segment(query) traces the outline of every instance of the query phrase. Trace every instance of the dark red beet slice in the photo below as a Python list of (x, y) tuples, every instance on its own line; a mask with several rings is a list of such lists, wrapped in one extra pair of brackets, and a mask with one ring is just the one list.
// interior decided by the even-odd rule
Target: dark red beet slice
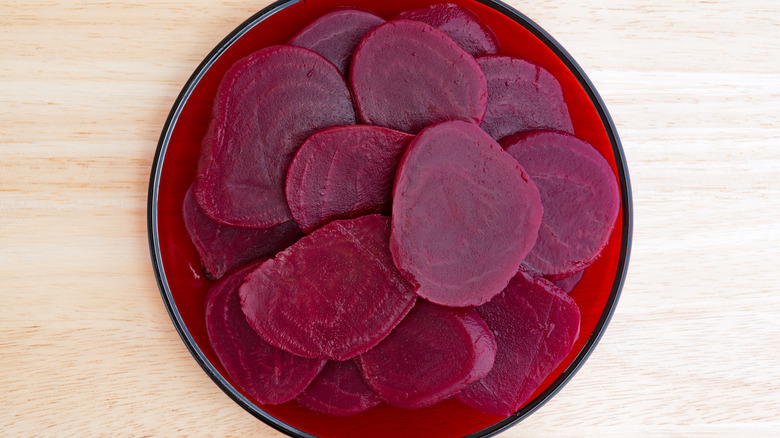
[(438, 304), (453, 306), (480, 305), (502, 291), (516, 272), (522, 260), (534, 245), (542, 216), (542, 206), (537, 188), (517, 162), (475, 124), (457, 121), (435, 125), (424, 130), (412, 141), (401, 161), (394, 186), (391, 249), (396, 265), (406, 278), (418, 285), (417, 294)]
[(588, 143), (569, 134), (552, 131), (535, 131), (513, 135), (501, 143), (529, 174), (538, 187), (544, 208), (544, 213), (538, 239), (535, 246), (524, 263), (533, 270), (553, 280), (565, 278), (585, 268), (597, 258), (606, 244), (615, 223), (620, 206), (620, 190), (616, 179), (607, 161)]
[(473, 56), (495, 54), (499, 52), (499, 44), (493, 32), (483, 24), (475, 14), (467, 9), (451, 3), (438, 3), (426, 8), (404, 11), (395, 18), (425, 22), (447, 34), (465, 50)]
[(346, 361), (329, 361), (323, 370), (304, 392), (296, 398), (299, 404), (313, 411), (333, 416), (347, 416), (366, 411), (379, 404), (382, 400), (365, 382), (359, 369), (353, 360)]
[(481, 69), (473, 58), (444, 33), (425, 23), (405, 20), (393, 20), (377, 27), (365, 36), (354, 53), (350, 74), (351, 82), (359, 115), (365, 123), (382, 126), (414, 134), (430, 124), (448, 120), (464, 120), (480, 124), (484, 116), (487, 103), (487, 85)]
[(566, 293), (570, 293), (576, 286), (582, 278), (583, 274), (584, 274), (584, 270), (563, 279), (557, 281), (553, 281), (553, 283)]
[(277, 404), (287, 402), (300, 394), (326, 365), (324, 360), (303, 358), (271, 346), (258, 336), (247, 322), (241, 308), (238, 290), (246, 275), (259, 266), (259, 262), (245, 267), (229, 275), (211, 287), (206, 297), (206, 325), (208, 336), (213, 348), (229, 375), (241, 389), (261, 404)]
[(497, 352), (493, 368), (487, 376), (466, 388), (457, 395), (457, 399), (485, 413), (502, 416), (511, 415), (523, 405), (544, 380), (569, 354), (579, 334), (580, 318), (579, 310), (574, 300), (544, 278), (534, 275), (522, 268), (503, 292), (488, 303), (476, 309), (495, 335), (497, 346)]
[(222, 225), (210, 219), (202, 212), (195, 199), (191, 187), (185, 195), (183, 206), (183, 216), (185, 227), (198, 252), (206, 274), (213, 279), (219, 279), (226, 273), (259, 258), (273, 255), (298, 240), (303, 234), (298, 226), (293, 220), (265, 229), (241, 228)]
[(408, 315), (389, 336), (373, 349), (358, 357), (357, 362), (368, 384), (388, 403), (403, 409), (415, 409), (431, 406), (452, 396), (468, 385), (486, 376), (492, 367), (496, 353), (496, 341), (489, 328), (473, 308), (448, 308), (420, 300)]
[(274, 346), (305, 357), (345, 360), (361, 354), (376, 345), (394, 328), (413, 306), (416, 298), (412, 285), (405, 281), (395, 267), (388, 247), (390, 230), (389, 219), (375, 214), (354, 219), (331, 222), (280, 253), (250, 274), (240, 290), (243, 310), (249, 322), (261, 336)]
[(386, 21), (373, 13), (357, 9), (345, 8), (335, 10), (318, 18), (291, 39), (288, 44), (308, 48), (322, 55), (336, 66), (346, 76), (352, 55), (361, 38), (370, 30)]
[(498, 141), (506, 136), (527, 130), (540, 129), (552, 129), (574, 133), (572, 122), (561, 86), (555, 77), (544, 68), (529, 61), (506, 56), (486, 56), (476, 59), (486, 76), (488, 87), (488, 99), (487, 112), (481, 125), (482, 129)]
[(212, 112), (212, 121), (203, 142), (195, 189), (197, 201), (206, 215), (223, 224), (233, 226), (265, 228), (292, 220), (284, 194), (285, 177), (289, 164), (298, 148), (310, 134), (327, 126), (356, 123), (352, 100), (344, 79), (335, 66), (320, 55), (308, 49), (290, 46), (272, 46), (254, 53), (237, 62), (226, 74), (219, 88)]
[(383, 127), (363, 125), (351, 125), (325, 129), (314, 134), (306, 140), (291, 163), (287, 176), (287, 200), (294, 218), (305, 232), (310, 232), (331, 220), (351, 218), (374, 213), (390, 213), (394, 175), (402, 154), (413, 136)]

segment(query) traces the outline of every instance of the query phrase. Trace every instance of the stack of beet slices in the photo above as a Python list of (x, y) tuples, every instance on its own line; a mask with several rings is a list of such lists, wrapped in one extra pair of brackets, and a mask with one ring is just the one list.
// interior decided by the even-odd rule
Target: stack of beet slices
[(212, 346), (234, 384), (260, 404), (295, 402), (313, 411), (335, 416), (355, 415), (384, 402), (402, 409), (419, 409), (453, 398), (483, 412), (507, 417), (524, 405), (547, 376), (568, 356), (581, 328), (578, 305), (567, 295), (606, 245), (620, 208), (619, 187), (608, 162), (590, 145), (576, 136), (563, 91), (553, 74), (526, 60), (503, 56), (495, 35), (470, 11), (452, 4), (439, 4), (387, 18), (357, 9), (339, 9), (317, 18), (285, 45), (266, 47), (239, 61), (227, 72), (217, 92), (194, 183), (184, 199), (184, 222), (209, 278), (215, 281), (206, 299), (206, 326)]

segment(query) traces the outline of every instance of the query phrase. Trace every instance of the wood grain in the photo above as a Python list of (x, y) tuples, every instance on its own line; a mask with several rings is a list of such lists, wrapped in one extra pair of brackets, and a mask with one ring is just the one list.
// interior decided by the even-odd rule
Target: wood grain
[[(740, 436), (780, 436), (780, 297), (780, 3), (772, 0), (722, 1), (646, 1), (546, 0), (510, 3), (549, 31), (580, 63), (600, 91), (618, 127), (628, 159), (634, 191), (635, 233), (628, 279), (615, 316), (597, 350), (573, 380), (536, 414), (506, 433), (505, 437)], [(0, 436), (52, 437), (73, 436), (282, 436), (245, 413), (213, 384), (188, 353), (169, 320), (155, 284), (146, 241), (146, 195), (151, 162), (162, 125), (179, 90), (202, 58), (232, 29), (268, 2), (176, 0), (148, 2), (5, 0), (0, 6), (0, 271), (3, 281), (0, 317)]]

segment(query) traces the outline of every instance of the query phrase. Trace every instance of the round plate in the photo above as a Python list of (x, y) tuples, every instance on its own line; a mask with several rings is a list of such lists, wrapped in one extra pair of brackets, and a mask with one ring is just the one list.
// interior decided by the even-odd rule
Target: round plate
[(528, 403), (513, 415), (505, 418), (484, 414), (452, 399), (429, 408), (413, 411), (400, 410), (384, 404), (364, 413), (344, 418), (336, 418), (310, 412), (293, 402), (272, 406), (256, 404), (230, 380), (211, 347), (205, 330), (204, 297), (211, 283), (203, 275), (198, 255), (185, 230), (181, 207), (185, 192), (194, 179), (201, 142), (207, 126), (216, 89), (227, 69), (242, 57), (267, 46), (284, 43), (308, 23), (335, 7), (352, 6), (368, 9), (388, 19), (405, 10), (426, 7), (436, 1), (408, 0), (371, 3), (359, 0), (286, 0), (272, 4), (242, 24), (220, 43), (197, 68), (177, 99), (164, 126), (153, 163), (148, 202), (148, 230), (152, 260), (161, 294), (175, 326), (193, 356), (211, 378), (236, 402), (265, 423), (294, 437), (430, 437), (491, 436), (527, 417), (561, 389), (588, 357), (605, 330), (614, 309), (623, 284), (629, 257), (632, 227), (631, 190), (623, 151), (614, 125), (596, 90), (570, 55), (542, 29), (525, 16), (498, 1), (456, 0), (452, 2), (474, 11), (497, 36), (504, 54), (528, 59), (543, 66), (559, 79), (568, 104), (577, 136), (591, 143), (609, 162), (621, 185), (622, 204), (613, 233), (601, 257), (587, 269), (581, 281), (571, 293), (582, 313), (580, 336), (571, 353), (547, 378)]

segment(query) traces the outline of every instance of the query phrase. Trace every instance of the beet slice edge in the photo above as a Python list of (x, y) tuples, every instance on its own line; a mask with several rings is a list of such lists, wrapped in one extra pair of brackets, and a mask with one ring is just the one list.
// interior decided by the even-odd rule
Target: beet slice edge
[(352, 359), (347, 361), (328, 361), (323, 370), (307, 388), (301, 394), (296, 397), (296, 401), (302, 406), (310, 410), (332, 416), (347, 416), (366, 411), (381, 403), (381, 399), (366, 383), (358, 367)]

